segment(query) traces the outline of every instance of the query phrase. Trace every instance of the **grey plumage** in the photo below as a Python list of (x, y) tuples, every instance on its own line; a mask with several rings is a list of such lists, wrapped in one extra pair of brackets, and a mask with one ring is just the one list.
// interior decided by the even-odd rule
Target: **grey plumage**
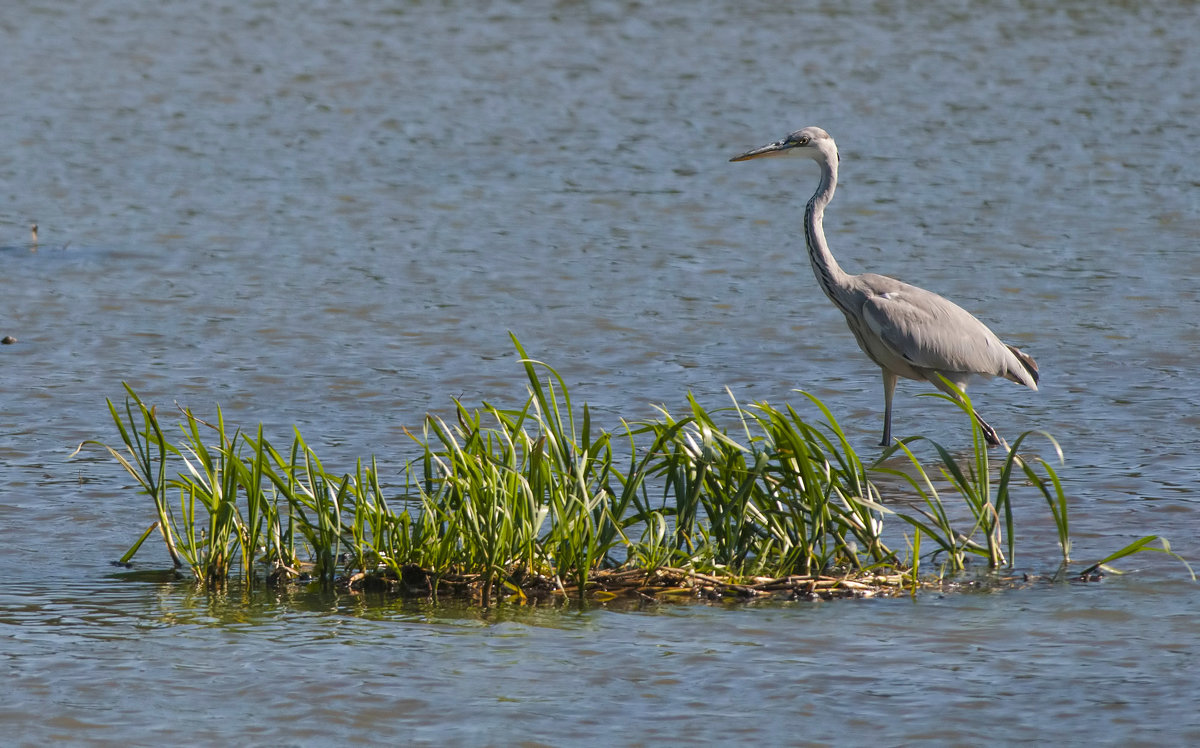
[[(813, 270), (823, 291), (842, 312), (861, 349), (882, 369), (885, 399), (883, 446), (891, 442), (892, 398), (899, 377), (928, 382), (954, 397), (956, 393), (942, 378), (964, 392), (971, 376), (1000, 376), (1036, 390), (1039, 370), (1031, 357), (1014, 347), (1003, 343), (989, 328), (968, 312), (942, 296), (886, 276), (871, 274), (851, 275), (842, 270), (827, 245), (823, 229), (823, 214), (836, 189), (839, 159), (835, 141), (820, 127), (807, 127), (777, 141), (734, 157), (731, 161), (792, 154), (810, 157), (821, 167), (821, 178), (816, 191), (805, 207), (804, 222), (805, 240)], [(975, 411), (975, 416), (989, 444), (1001, 443), (995, 431)]]

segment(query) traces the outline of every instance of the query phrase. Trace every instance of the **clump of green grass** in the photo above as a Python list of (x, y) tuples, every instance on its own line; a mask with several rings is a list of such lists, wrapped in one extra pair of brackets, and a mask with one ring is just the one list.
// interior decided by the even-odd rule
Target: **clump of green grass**
[[(1040, 458), (1025, 460), (1016, 451), (1033, 433), (1021, 434), (995, 470), (965, 395), (956, 401), (975, 428), (971, 457), (959, 462), (946, 448), (930, 442), (938, 460), (935, 480), (910, 448), (920, 437), (903, 440), (868, 465), (860, 458), (830, 411), (815, 396), (804, 395), (823, 417), (815, 426), (791, 407), (757, 403), (707, 410), (689, 396), (689, 412), (678, 418), (662, 408), (656, 420), (623, 424), (617, 435), (596, 427), (586, 404), (576, 411), (563, 379), (549, 366), (529, 357), (514, 336), (513, 341), (529, 381), (529, 396), (520, 408), (468, 407), (456, 401), (452, 420), (429, 414), (420, 429), (408, 432), (418, 451), (395, 489), (380, 479), (374, 460), (347, 471), (328, 470), (297, 430), (281, 452), (258, 430), (252, 435), (227, 426), (219, 408), (212, 424), (183, 409), (177, 437), (169, 439), (156, 414), (127, 384), (124, 408), (108, 403), (124, 448), (104, 445), (151, 499), (157, 518), (123, 558), (126, 562), (157, 528), (177, 568), (186, 566), (197, 580), (216, 584), (236, 575), (251, 584), (309, 577), (328, 584), (374, 581), (394, 589), (436, 593), (442, 585), (475, 590), (484, 602), (537, 589), (584, 594), (601, 574), (632, 580), (686, 576), (742, 593), (781, 588), (779, 582), (851, 589), (865, 579), (888, 579), (896, 586), (918, 586), (923, 539), (936, 547), (925, 556), (950, 572), (962, 571), (974, 557), (995, 571), (1011, 564), (1015, 553), (1012, 491), (1020, 484), (1041, 493), (1055, 521), (1065, 564), (1069, 561), (1068, 502), (1053, 464)], [(917, 505), (886, 501), (871, 476), (901, 477), (921, 502)], [(1156, 549), (1151, 535), (1104, 560)], [(888, 546), (904, 535), (888, 527), (911, 527), (905, 555)], [(968, 521), (955, 520), (946, 493), (962, 501)], [(902, 471), (888, 461), (902, 451), (910, 466)], [(1060, 461), (1062, 453), (1054, 439), (1042, 433)]]
[[(826, 570), (897, 566), (901, 563), (881, 539), (882, 517), (886, 512), (864, 466), (829, 411), (824, 430), (804, 422), (791, 407), (781, 410), (761, 402), (744, 409), (734, 401), (729, 408), (710, 413), (689, 397), (691, 415), (678, 421), (663, 409), (661, 421), (638, 425), (632, 432), (653, 436), (642, 483), (662, 486), (662, 492), (655, 502), (645, 495), (637, 503), (637, 520), (651, 519), (653, 548), (642, 550), (634, 543), (633, 552), (645, 556), (664, 555), (704, 571), (743, 576), (811, 574)], [(716, 418), (733, 416), (740, 426), (735, 435), (721, 427)], [(669, 519), (675, 529), (669, 541), (663, 529)]]
[[(1050, 434), (1038, 431), (1024, 432), (1006, 452), (997, 472), (993, 470), (991, 457), (978, 421), (972, 418), (973, 449), (969, 460), (959, 461), (943, 446), (918, 436), (902, 440), (889, 447), (880, 457), (875, 471), (901, 478), (909, 484), (924, 506), (916, 508), (916, 514), (900, 514), (900, 519), (912, 525), (919, 534), (937, 543), (951, 571), (962, 571), (970, 554), (985, 558), (989, 568), (1001, 568), (1015, 558), (1015, 532), (1010, 491), (1015, 471), (1019, 469), (1028, 483), (1039, 490), (1053, 516), (1064, 563), (1069, 563), (1070, 542), (1066, 495), (1053, 464), (1040, 457), (1031, 464), (1021, 457), (1017, 449), (1032, 436), (1041, 436), (1049, 443), (1060, 464), (1063, 460), (1061, 447)], [(954, 526), (933, 480), (908, 445), (927, 440), (938, 456), (938, 473), (948, 488), (959, 496), (970, 515), (972, 526), (966, 533)], [(973, 414), (970, 398), (960, 391), (957, 398), (936, 392), (926, 395), (953, 403), (969, 417)], [(901, 451), (909, 460), (909, 471), (886, 466), (888, 458)]]

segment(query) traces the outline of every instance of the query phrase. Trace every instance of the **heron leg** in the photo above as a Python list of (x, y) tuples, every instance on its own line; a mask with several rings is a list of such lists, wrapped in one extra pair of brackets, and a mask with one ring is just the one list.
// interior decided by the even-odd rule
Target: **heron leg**
[(884, 428), (880, 446), (890, 446), (891, 440), (892, 403), (899, 376), (885, 369), (882, 371), (885, 400)]
[[(938, 372), (936, 376), (930, 380), (938, 389), (961, 402), (961, 393), (965, 391), (967, 383), (965, 377), (959, 381), (950, 378), (946, 374)], [(1001, 442), (997, 433), (980, 415), (976, 410), (972, 408), (972, 413), (980, 427), (986, 442), (990, 446), (999, 446)]]

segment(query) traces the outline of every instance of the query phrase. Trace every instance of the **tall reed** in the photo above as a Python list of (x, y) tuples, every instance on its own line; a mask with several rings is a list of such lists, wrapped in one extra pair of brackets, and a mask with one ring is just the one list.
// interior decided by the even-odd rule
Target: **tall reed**
[[(379, 478), (374, 458), (343, 472), (327, 469), (297, 430), (282, 453), (267, 440), (260, 425), (251, 435), (228, 426), (219, 407), (213, 424), (183, 409), (178, 442), (166, 438), (154, 407), (148, 407), (127, 384), (124, 409), (108, 404), (124, 448), (105, 446), (151, 499), (157, 519), (125, 556), (130, 558), (157, 527), (176, 566), (187, 565), (196, 579), (216, 583), (238, 573), (246, 579), (282, 579), (306, 573), (325, 583), (368, 575), (401, 580), (414, 567), (433, 579), (475, 579), (484, 602), (505, 594), (521, 595), (532, 579), (585, 592), (597, 570), (624, 566), (650, 573), (670, 566), (731, 579), (824, 574), (910, 573), (915, 583), (924, 539), (936, 546), (926, 554), (954, 573), (978, 556), (991, 570), (1012, 564), (1015, 554), (1014, 490), (1020, 477), (1043, 496), (1054, 520), (1065, 565), (1070, 552), (1067, 496), (1053, 465), (1040, 457), (1024, 460), (1016, 450), (1036, 431), (1020, 435), (995, 468), (966, 396), (950, 398), (973, 424), (973, 449), (965, 461), (923, 436), (902, 440), (867, 465), (830, 411), (813, 395), (804, 396), (822, 419), (814, 426), (790, 406), (737, 403), (708, 411), (691, 397), (681, 418), (660, 407), (658, 419), (625, 424), (615, 435), (596, 426), (589, 406), (574, 407), (564, 380), (553, 368), (528, 356), (516, 337), (512, 339), (528, 380), (528, 397), (520, 408), (467, 407), (456, 400), (452, 420), (429, 414), (419, 432), (408, 431), (418, 450), (396, 488)], [(921, 503), (886, 501), (871, 476), (901, 477)], [(904, 558), (884, 540), (903, 537), (886, 518), (893, 514), (914, 531)], [(911, 449), (919, 442), (928, 442), (939, 459), (934, 479)], [(956, 495), (966, 509), (966, 523), (957, 521), (948, 495)], [(1151, 550), (1152, 536), (1123, 550), (1129, 553)], [(896, 468), (891, 457), (904, 454), (909, 469)], [(1043, 434), (1061, 461), (1061, 450), (1053, 438)]]

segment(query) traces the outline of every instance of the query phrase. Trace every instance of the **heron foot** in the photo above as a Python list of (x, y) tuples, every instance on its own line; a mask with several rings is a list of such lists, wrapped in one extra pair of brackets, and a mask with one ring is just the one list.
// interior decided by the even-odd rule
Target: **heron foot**
[(979, 421), (985, 440), (990, 447), (996, 447), (1001, 445), (1001, 440), (995, 430), (988, 424), (980, 419)]

